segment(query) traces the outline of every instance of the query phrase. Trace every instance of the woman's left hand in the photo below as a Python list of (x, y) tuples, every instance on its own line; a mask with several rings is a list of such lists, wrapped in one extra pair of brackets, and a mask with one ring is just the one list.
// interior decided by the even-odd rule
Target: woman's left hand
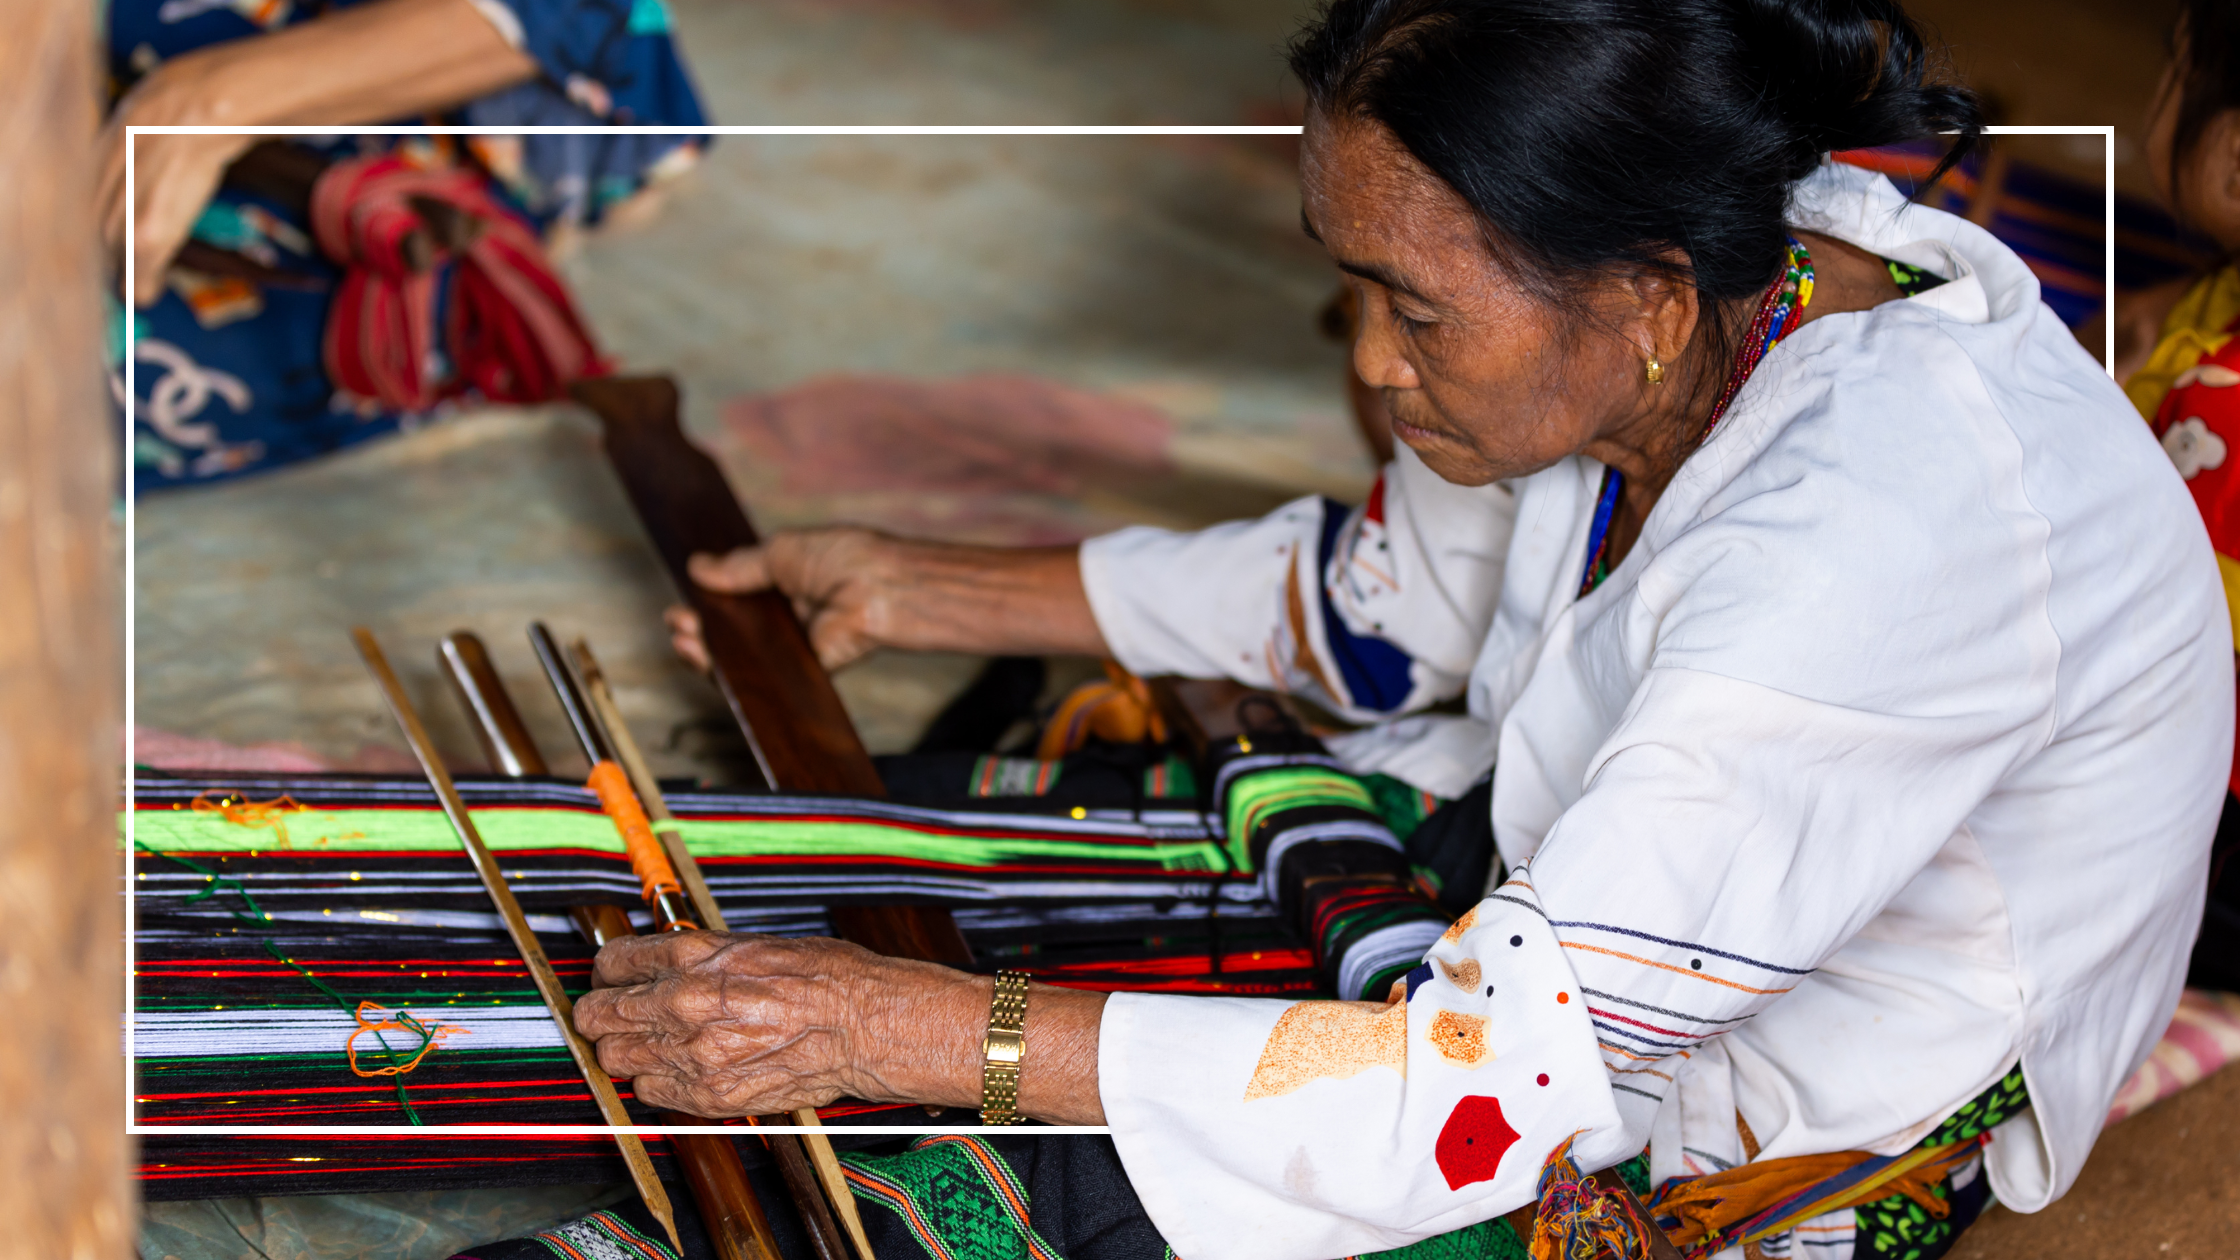
[(826, 1103), (845, 1095), (875, 1100), (970, 1106), (978, 1101), (978, 1038), (988, 1004), (990, 981), (930, 964), (883, 957), (851, 944), (824, 938), (794, 939), (715, 932), (668, 932), (613, 941), (599, 953), (593, 990), (575, 1004), (575, 1027), (597, 1043), (598, 1061), (612, 1075), (634, 1079), (635, 1096), (650, 1105), (703, 1117), (773, 1114)]

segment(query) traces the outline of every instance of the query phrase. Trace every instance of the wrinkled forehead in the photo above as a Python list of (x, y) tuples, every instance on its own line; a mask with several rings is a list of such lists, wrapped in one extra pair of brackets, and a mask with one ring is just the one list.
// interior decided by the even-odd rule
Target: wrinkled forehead
[(1473, 218), (1469, 204), (1418, 160), (1387, 128), (1373, 121), (1350, 118), (1333, 119), (1317, 110), (1307, 119), (1302, 146), (1302, 189), (1311, 209), (1318, 204), (1341, 204), (1357, 209), (1384, 207), (1393, 213), (1420, 214), (1439, 211)]
[(1302, 216), (1308, 232), (1323, 241), (1340, 267), (1358, 273), (1365, 266), (1407, 281), (1402, 287), (1429, 291), (1464, 278), (1492, 263), (1484, 225), (1470, 205), (1378, 123), (1354, 119), (1333, 119), (1310, 113), (1302, 148)]

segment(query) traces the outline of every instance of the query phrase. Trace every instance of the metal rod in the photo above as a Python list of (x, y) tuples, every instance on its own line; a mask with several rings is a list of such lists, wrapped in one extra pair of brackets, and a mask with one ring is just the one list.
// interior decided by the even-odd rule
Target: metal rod
[(439, 662), (469, 715), (476, 734), (494, 770), (509, 777), (546, 776), (549, 768), (492, 664), (480, 637), (469, 631), (456, 631), (442, 640), (438, 652)]
[[(482, 839), (406, 693), (369, 628), (353, 627), (352, 637), (490, 897), (607, 1125), (622, 1128), (634, 1126), (604, 1069), (599, 1066), (594, 1050), (572, 1024), (572, 1004), (495, 860)], [(636, 1187), (651, 1214), (661, 1223), (678, 1255), (683, 1253), (671, 1202), (637, 1134), (619, 1131), (614, 1137)]]
[(624, 769), (615, 761), (611, 740), (585, 698), (583, 686), (552, 633), (540, 620), (529, 625), (529, 636), (585, 756), (592, 766), (588, 786), (599, 794), (602, 806), (621, 832), (635, 872), (645, 884), (645, 895), (660, 928), (701, 927), (677, 877), (663, 841), (654, 833)]
[(593, 764), (614, 760), (613, 754), (585, 700), (581, 684), (570, 667), (556, 639), (541, 621), (531, 622), (528, 634), (587, 760)]

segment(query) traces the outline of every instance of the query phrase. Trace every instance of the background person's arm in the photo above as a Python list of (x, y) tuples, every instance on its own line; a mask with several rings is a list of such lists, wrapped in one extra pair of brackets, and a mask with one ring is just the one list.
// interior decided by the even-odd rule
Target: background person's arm
[[(97, 196), (107, 246), (122, 249), (125, 227), (124, 128), (129, 125), (348, 125), (380, 122), (445, 109), (535, 77), (539, 67), (528, 54), (514, 47), (470, 0), (384, 0), (339, 10), (297, 26), (195, 50), (160, 64), (118, 105), (102, 135), (103, 164)], [(256, 140), (248, 136), (143, 136), (137, 139), (134, 202), (135, 303), (146, 305), (162, 294), (164, 268), (188, 235), (228, 164)]]

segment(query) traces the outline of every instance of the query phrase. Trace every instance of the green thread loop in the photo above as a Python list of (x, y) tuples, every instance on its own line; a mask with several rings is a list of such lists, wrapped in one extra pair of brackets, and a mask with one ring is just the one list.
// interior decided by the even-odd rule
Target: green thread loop
[[(189, 905), (223, 891), (234, 893), (248, 908), (247, 912), (232, 906), (225, 907), (237, 920), (262, 928), (271, 920), (242, 882), (186, 857), (157, 851), (135, 840), (135, 847), (147, 855), (167, 860), (205, 877), (204, 887), (184, 900)], [(269, 940), (259, 939), (258, 944), (273, 959), (297, 973), (354, 1019), (359, 1005), (296, 961), (277, 950)], [(372, 1032), (391, 1066), (409, 1061), (434, 1039), (434, 1031), (406, 1012), (399, 1011), (397, 1021), (422, 1038), (419, 1044), (404, 1052), (390, 1046), (379, 1030)], [(390, 1077), (403, 1112), (413, 1126), (425, 1125), (410, 1100), (400, 1074)]]

